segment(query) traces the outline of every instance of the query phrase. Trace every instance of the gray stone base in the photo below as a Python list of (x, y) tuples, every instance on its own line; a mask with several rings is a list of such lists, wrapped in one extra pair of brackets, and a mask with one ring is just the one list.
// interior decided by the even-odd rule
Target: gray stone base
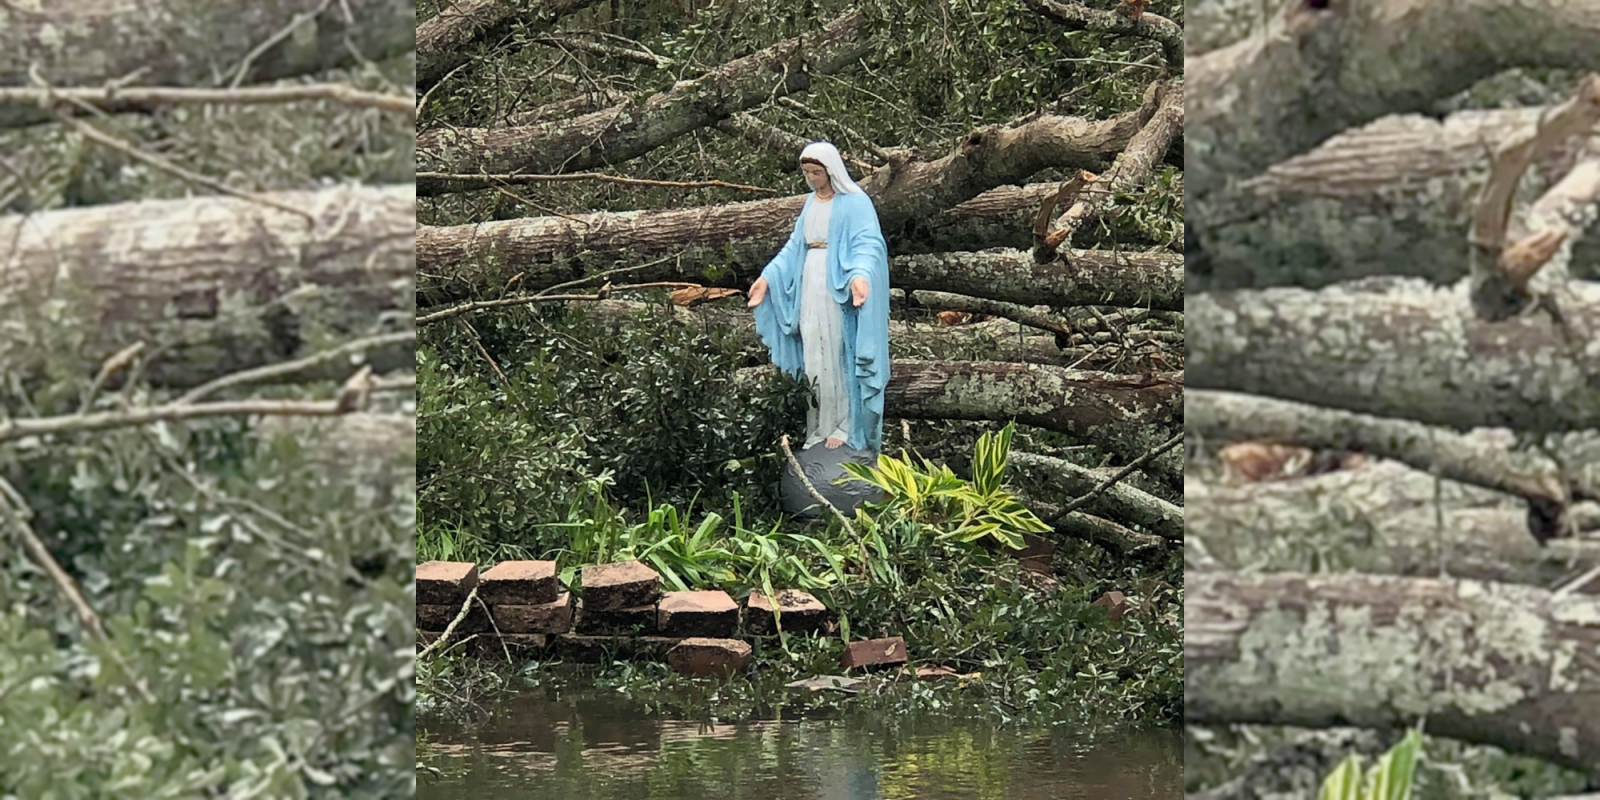
[[(842, 466), (846, 460), (876, 467), (878, 454), (872, 451), (860, 451), (845, 445), (829, 450), (823, 442), (811, 447), (795, 452), (795, 456), (807, 478), (824, 498), (848, 517), (853, 516), (855, 508), (862, 502), (880, 502), (886, 497), (881, 490), (870, 484), (854, 480)], [(786, 464), (780, 485), (780, 496), (785, 513), (801, 517), (814, 518), (830, 513), (819, 506), (791, 467)], [(849, 476), (852, 480), (838, 485), (832, 484), (835, 479)]]

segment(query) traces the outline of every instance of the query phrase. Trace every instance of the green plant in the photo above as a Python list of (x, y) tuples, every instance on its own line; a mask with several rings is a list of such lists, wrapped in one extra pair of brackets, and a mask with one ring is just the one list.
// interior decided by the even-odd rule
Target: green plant
[(1379, 759), (1363, 778), (1360, 755), (1353, 754), (1348, 757), (1325, 778), (1319, 793), (1319, 800), (1410, 800), (1416, 768), (1422, 749), (1422, 734), (1420, 728), (1410, 730), (1404, 739)]
[(873, 484), (890, 495), (882, 511), (914, 522), (960, 521), (947, 535), (968, 543), (991, 538), (1013, 549), (1024, 548), (1023, 532), (1045, 532), (1051, 529), (1004, 488), (1002, 481), (1014, 430), (1014, 423), (1009, 423), (998, 433), (987, 432), (978, 439), (972, 466), (973, 480), (968, 482), (955, 475), (946, 465), (935, 465), (923, 458), (921, 470), (913, 466), (909, 455), (899, 459), (880, 454), (877, 468), (847, 462), (844, 467), (854, 478)]

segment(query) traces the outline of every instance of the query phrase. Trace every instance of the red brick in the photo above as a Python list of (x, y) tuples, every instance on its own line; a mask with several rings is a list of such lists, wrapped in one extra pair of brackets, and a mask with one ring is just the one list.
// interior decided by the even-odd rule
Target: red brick
[(658, 660), (664, 658), (671, 648), (683, 640), (673, 637), (647, 636), (593, 636), (570, 634), (554, 636), (552, 644), (561, 658), (568, 661), (587, 663), (599, 663), (614, 660)]
[(667, 660), (672, 669), (681, 674), (693, 676), (725, 676), (744, 669), (750, 662), (753, 652), (751, 646), (742, 640), (696, 637), (683, 640), (667, 652)]
[[(827, 609), (821, 602), (807, 592), (790, 589), (777, 591), (783, 629), (787, 633), (802, 633), (821, 629), (826, 621)], [(747, 632), (753, 635), (765, 635), (778, 632), (771, 602), (761, 592), (752, 592), (747, 601), (745, 617), (745, 627)]]
[(570, 593), (563, 593), (553, 602), (536, 605), (500, 604), (491, 606), (492, 617), (501, 634), (553, 634), (566, 633), (572, 628), (573, 610)]
[(478, 575), (475, 563), (431, 561), (416, 566), (416, 602), (420, 605), (460, 605), (478, 582)]
[(1119, 592), (1107, 592), (1090, 605), (1106, 606), (1106, 613), (1110, 615), (1110, 621), (1119, 623), (1128, 612), (1128, 596)]
[(556, 577), (556, 561), (507, 561), (499, 563), (482, 574), (479, 583), (479, 596), (489, 605), (545, 605), (555, 601), (560, 591)]
[(589, 610), (586, 601), (580, 600), (577, 604), (572, 630), (577, 634), (588, 635), (651, 635), (657, 632), (657, 610), (655, 605), (648, 605), (600, 611)]
[[(417, 604), (416, 628), (423, 630), (443, 632), (460, 611), (460, 605), (429, 605)], [(490, 619), (479, 603), (474, 602), (463, 620), (455, 629), (455, 635), (486, 632), (491, 630)]]
[(512, 662), (545, 657), (550, 637), (544, 634), (504, 634), (499, 637), (481, 636), (472, 643), (476, 646), (476, 654), (481, 658), (500, 661), (504, 661), (509, 653)]
[(1111, 621), (1117, 622), (1123, 619), (1129, 609), (1129, 604), (1124, 594), (1119, 591), (1110, 591), (1105, 593), (1091, 605), (1102, 606), (1107, 609)]
[(658, 630), (663, 636), (724, 637), (733, 635), (738, 629), (738, 604), (724, 591), (684, 591), (665, 593), (658, 604)]
[(852, 642), (848, 644), (841, 663), (844, 668), (881, 668), (902, 665), (908, 662), (906, 646), (901, 636), (889, 638)]
[(604, 611), (641, 606), (653, 603), (660, 595), (659, 574), (637, 560), (602, 565), (585, 567), (581, 571), (582, 594), (585, 606), (594, 611)]

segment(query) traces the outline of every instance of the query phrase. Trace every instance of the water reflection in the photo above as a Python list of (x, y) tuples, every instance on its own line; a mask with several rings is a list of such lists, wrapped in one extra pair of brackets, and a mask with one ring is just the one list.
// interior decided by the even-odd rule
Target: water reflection
[(838, 720), (765, 721), (715, 725), (645, 718), (626, 703), (606, 697), (559, 702), (528, 693), (503, 702), (491, 723), (470, 727), (440, 723), (426, 726), (432, 754), (425, 762), (444, 774), (420, 780), (419, 800), (444, 800), (472, 796), (519, 799), (610, 800), (962, 800), (1134, 800), (1181, 797), (1182, 745), (1175, 732), (1104, 732), (1067, 728), (994, 730), (979, 722), (925, 718), (886, 721), (854, 716)]

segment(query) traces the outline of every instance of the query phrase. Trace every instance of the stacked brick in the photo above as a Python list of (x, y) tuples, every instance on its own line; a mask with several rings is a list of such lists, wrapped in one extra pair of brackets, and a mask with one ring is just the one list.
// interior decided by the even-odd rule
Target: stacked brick
[[(474, 587), (479, 597), (456, 627), (452, 642), (476, 633), (476, 652), (485, 656), (554, 657), (575, 661), (597, 661), (609, 658), (666, 660), (677, 672), (694, 675), (723, 675), (743, 669), (750, 662), (752, 647), (739, 636), (754, 637), (777, 633), (773, 600), (753, 592), (743, 609), (723, 591), (661, 592), (658, 573), (636, 560), (588, 567), (581, 570), (581, 599), (561, 591), (554, 561), (504, 561), (480, 575), (473, 563), (432, 561), (417, 566), (417, 625), (420, 643), (432, 642), (455, 620)], [(795, 589), (776, 592), (784, 631), (798, 633), (818, 630), (825, 624), (828, 609), (808, 593)]]

